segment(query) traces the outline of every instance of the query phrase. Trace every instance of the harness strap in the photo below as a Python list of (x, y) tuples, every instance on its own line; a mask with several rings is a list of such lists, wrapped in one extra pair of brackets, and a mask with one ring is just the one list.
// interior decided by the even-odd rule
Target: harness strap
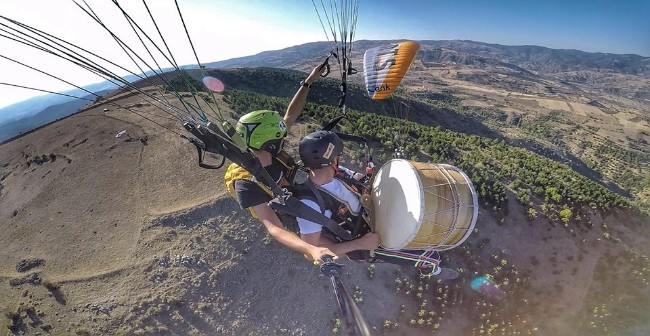
[(315, 196), (317, 200), (318, 205), (320, 209), (321, 213), (325, 214), (326, 207), (325, 202), (317, 187), (314, 184), (312, 180), (308, 178), (305, 184)]
[(286, 176), (285, 177), (289, 185), (294, 185), (294, 180), (298, 170), (298, 167), (295, 162), (293, 158), (285, 151), (281, 150), (279, 154), (275, 158), (275, 160), (285, 167)]
[[(304, 184), (306, 185), (313, 196), (308, 198), (312, 200), (312, 202), (315, 197), (323, 215), (326, 209), (329, 209), (328, 205), (330, 206), (335, 205), (337, 208), (330, 209), (334, 214), (338, 210), (338, 204), (343, 205), (347, 210), (347, 211), (352, 217), (343, 218), (345, 224), (347, 224), (351, 229), (351, 236), (357, 238), (362, 231), (366, 222), (363, 216), (364, 207), (362, 206), (359, 212), (355, 212), (350, 208), (349, 204), (328, 191), (315, 185), (309, 178)], [(346, 181), (338, 176), (334, 178), (339, 180), (346, 189), (358, 196), (362, 196), (347, 184)], [(329, 202), (324, 200), (323, 194), (328, 195)], [(302, 198), (300, 194), (297, 198)], [(351, 219), (355, 217), (355, 221)]]
[(353, 239), (352, 233), (342, 228), (338, 223), (319, 212), (306, 205), (296, 198), (294, 197), (289, 197), (284, 199), (276, 197), (267, 204), (275, 211), (286, 213), (290, 215), (308, 220), (323, 225), (342, 239), (348, 241)]

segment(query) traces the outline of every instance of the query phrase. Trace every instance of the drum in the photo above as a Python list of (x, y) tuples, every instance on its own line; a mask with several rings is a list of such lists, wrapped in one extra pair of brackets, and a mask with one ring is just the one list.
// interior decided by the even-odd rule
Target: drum
[(451, 249), (463, 243), (471, 233), (477, 220), (479, 206), (475, 189), (466, 174), (454, 166), (443, 164), (430, 164), (398, 159), (393, 159), (384, 164), (376, 174), (372, 186), (372, 199), (373, 211), (372, 218), (375, 232), (381, 236), (380, 244), (384, 249), (431, 249), (441, 251)]

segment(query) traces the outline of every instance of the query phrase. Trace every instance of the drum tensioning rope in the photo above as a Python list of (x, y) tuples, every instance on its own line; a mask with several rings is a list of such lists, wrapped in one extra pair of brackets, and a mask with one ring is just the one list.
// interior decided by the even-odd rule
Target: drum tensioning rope
[(375, 250), (374, 253), (380, 255), (398, 258), (406, 260), (413, 261), (415, 267), (430, 265), (437, 267), (440, 263), (440, 256), (438, 251), (432, 249), (426, 250), (420, 254), (413, 253), (408, 250), (386, 250), (381, 248)]

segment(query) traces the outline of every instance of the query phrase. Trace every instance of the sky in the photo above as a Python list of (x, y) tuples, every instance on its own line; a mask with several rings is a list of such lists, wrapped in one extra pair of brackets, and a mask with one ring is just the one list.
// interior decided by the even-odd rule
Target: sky
[[(650, 0), (584, 0), (580, 1), (474, 0), (392, 0), (360, 0), (355, 39), (470, 40), (508, 45), (537, 45), (553, 48), (624, 54), (631, 53), (650, 57)], [(332, 40), (332, 36), (323, 29), (315, 8), (323, 15), (322, 3), (331, 14), (330, 0), (210, 0), (177, 0), (200, 63), (205, 63), (251, 55), (268, 50), (275, 50), (310, 42)], [(105, 65), (117, 74), (140, 73), (136, 64), (141, 62), (130, 60), (106, 31), (86, 14), (71, 0), (23, 0), (19, 1), (4, 1), (0, 7), (0, 15), (49, 33), (103, 57), (123, 68)], [(7, 38), (7, 26), (16, 27), (0, 17), (0, 82), (57, 92), (104, 81), (104, 79), (64, 60)], [(147, 0), (147, 4), (178, 64), (196, 64), (196, 58), (188, 41), (173, 0)], [(146, 54), (120, 12), (109, 0), (85, 0), (105, 25), (140, 55)], [(142, 28), (156, 41), (158, 35), (141, 0), (118, 1)], [(0, 84), (0, 108), (44, 93)], [(42, 71), (60, 79), (56, 79), (34, 69)]]

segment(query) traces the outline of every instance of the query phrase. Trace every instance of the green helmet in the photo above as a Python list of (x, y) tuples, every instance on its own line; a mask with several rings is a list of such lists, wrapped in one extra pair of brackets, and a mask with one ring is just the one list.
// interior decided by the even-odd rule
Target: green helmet
[(237, 135), (241, 137), (249, 148), (259, 150), (265, 150), (274, 154), (279, 152), (282, 148), (283, 139), (287, 134), (286, 125), (282, 116), (277, 111), (263, 110), (258, 110), (243, 115), (238, 121), (236, 127)]

